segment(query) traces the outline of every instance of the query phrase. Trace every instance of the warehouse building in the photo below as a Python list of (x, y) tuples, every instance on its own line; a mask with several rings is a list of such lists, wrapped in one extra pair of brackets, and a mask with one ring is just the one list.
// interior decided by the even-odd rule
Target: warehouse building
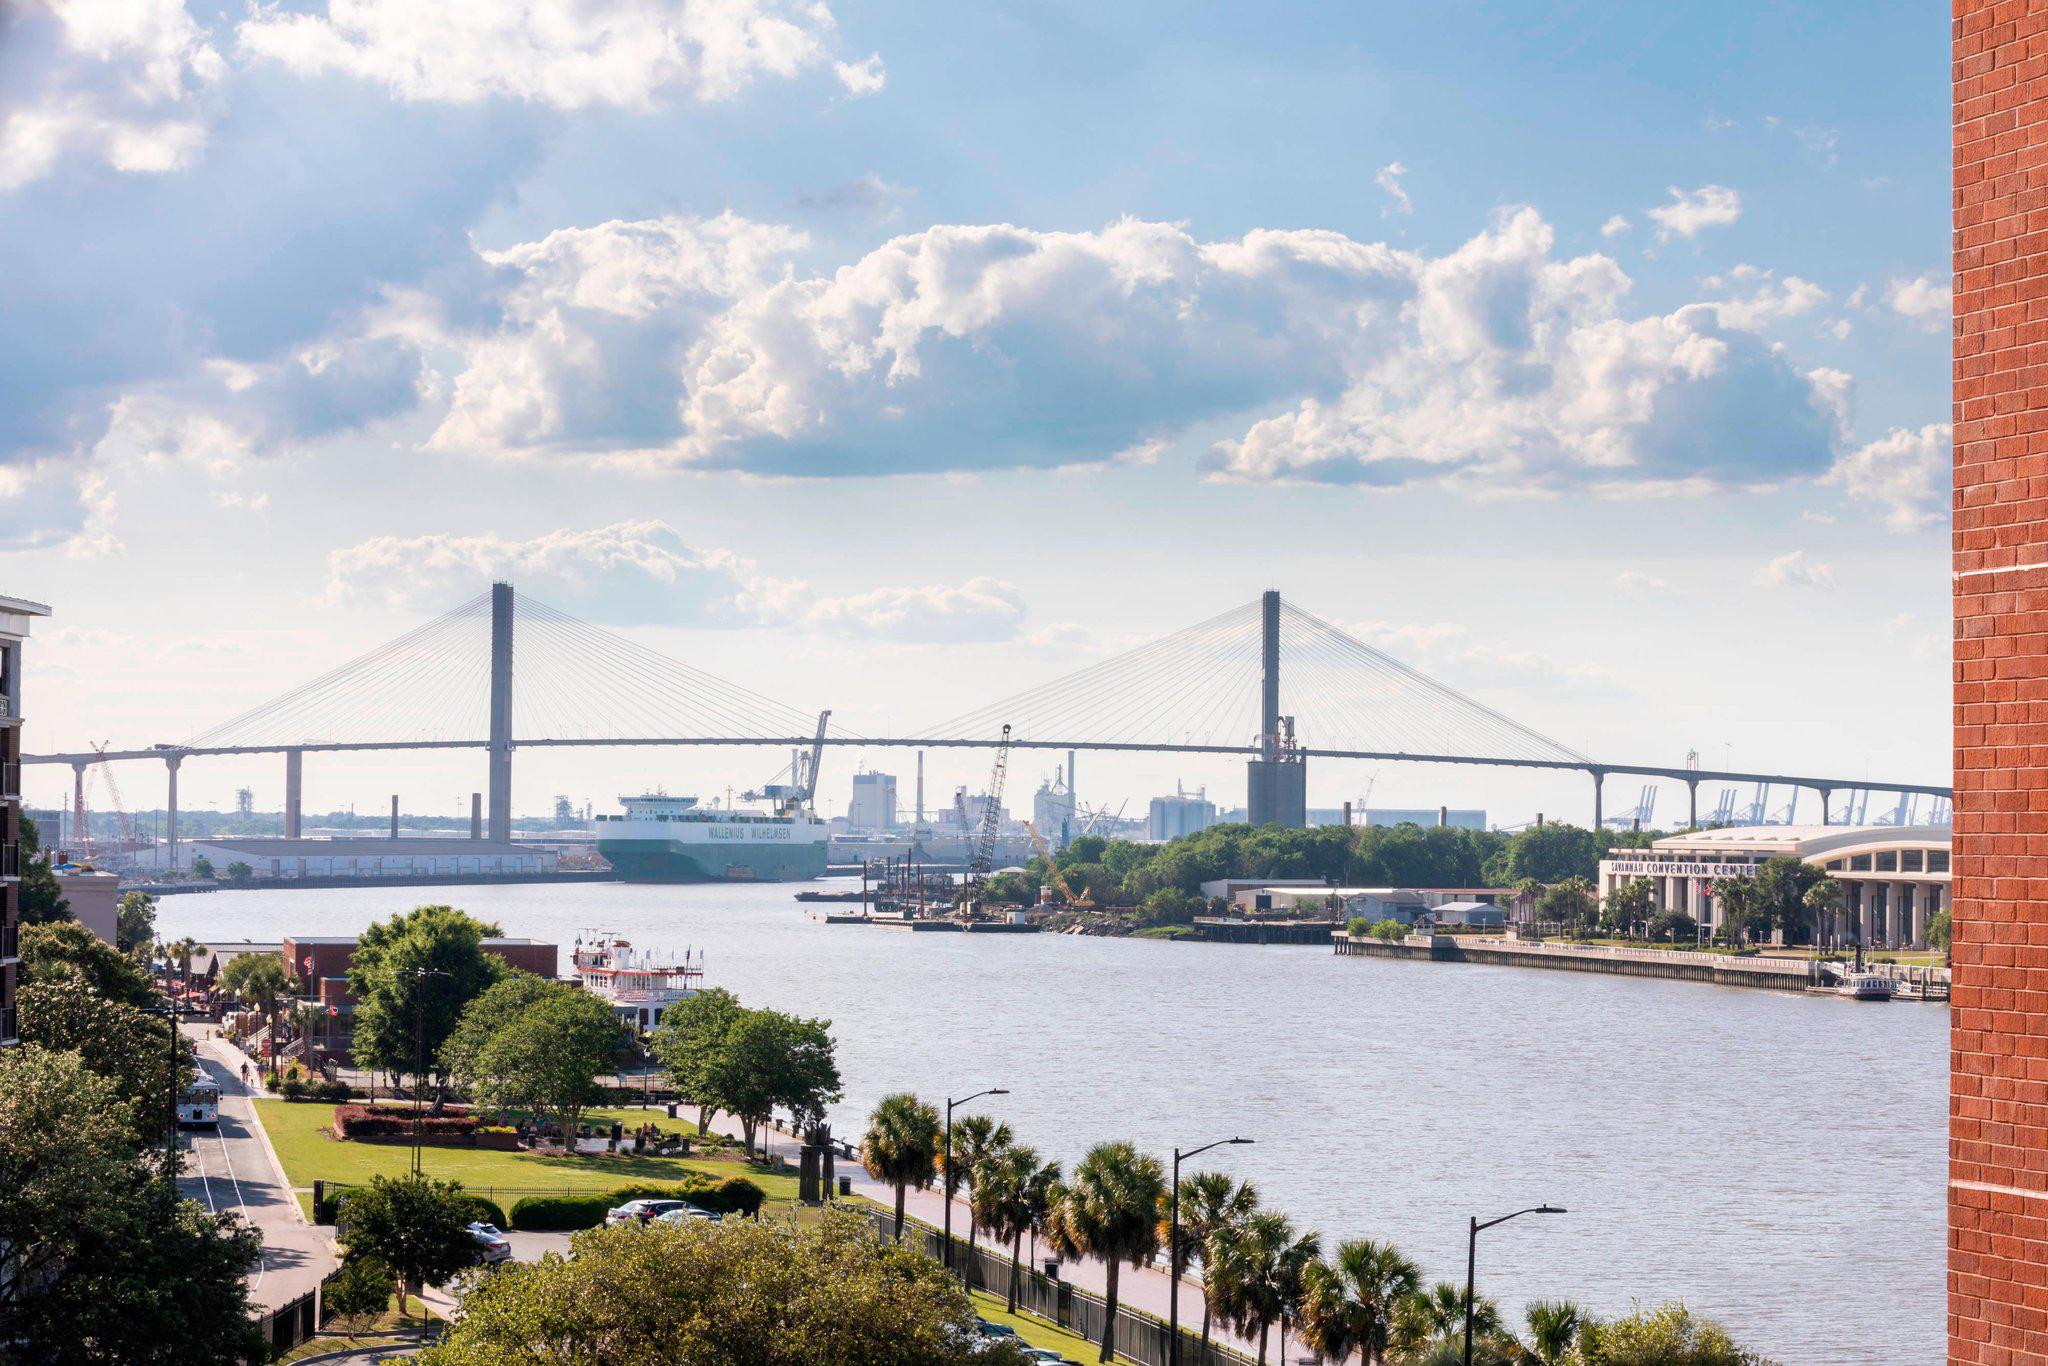
[(207, 858), (217, 873), (223, 875), (232, 863), (247, 863), (256, 879), (455, 876), (478, 874), (540, 874), (556, 872), (559, 856), (553, 849), (496, 841), (465, 839), (282, 839), (219, 837), (192, 841), (190, 856)]

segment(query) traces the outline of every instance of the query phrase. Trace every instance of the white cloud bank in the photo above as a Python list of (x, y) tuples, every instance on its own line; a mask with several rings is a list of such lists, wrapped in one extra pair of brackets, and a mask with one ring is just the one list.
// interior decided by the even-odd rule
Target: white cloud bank
[[(828, 7), (810, 0), (473, 0), (331, 0), (304, 13), (270, 5), (256, 9), (237, 28), (239, 52), (303, 75), (337, 73), (385, 86), (399, 99), (467, 103), (500, 97), (571, 109), (602, 105), (645, 106), (670, 90), (703, 100), (728, 99), (762, 77), (788, 78), (821, 63), (834, 20)], [(879, 60), (858, 69), (879, 88)]]
[(1777, 557), (1758, 569), (1752, 577), (1752, 582), (1758, 586), (1782, 588), (1811, 588), (1832, 589), (1836, 582), (1832, 569), (1829, 565), (1808, 559), (1805, 550), (1795, 550)]
[(200, 97), (225, 72), (225, 64), (179, 0), (27, 0), (0, 7), (0, 191), (12, 190), (49, 175), (65, 158), (83, 158), (128, 173), (163, 173), (187, 166), (203, 147), (206, 132)]
[(1646, 215), (1659, 226), (1659, 240), (1667, 240), (1674, 235), (1691, 239), (1706, 228), (1731, 225), (1739, 219), (1741, 212), (1740, 194), (1728, 187), (1714, 184), (1692, 190), (1670, 187), (1671, 203), (1647, 209)]
[(766, 576), (752, 560), (728, 550), (691, 546), (668, 524), (648, 519), (581, 530), (565, 528), (523, 541), (493, 535), (376, 537), (330, 554), (327, 600), (413, 614), (439, 612), (473, 596), (495, 580), (511, 581), (524, 593), (578, 617), (616, 625), (769, 626), (870, 641), (916, 644), (957, 644), (1014, 639), (1022, 630), (1029, 611), (1019, 589), (986, 576), (955, 585), (877, 587), (842, 596), (824, 595), (802, 581)]
[(1887, 435), (1843, 454), (1826, 479), (1853, 497), (1882, 508), (1887, 525), (1897, 531), (1913, 531), (1941, 523), (1948, 517), (1952, 454), (1952, 427), (1945, 422), (1913, 429), (1895, 428)]
[(1940, 331), (1948, 325), (1952, 312), (1952, 279), (1928, 274), (1910, 279), (1895, 279), (1885, 288), (1885, 301), (1894, 311), (1931, 331)]

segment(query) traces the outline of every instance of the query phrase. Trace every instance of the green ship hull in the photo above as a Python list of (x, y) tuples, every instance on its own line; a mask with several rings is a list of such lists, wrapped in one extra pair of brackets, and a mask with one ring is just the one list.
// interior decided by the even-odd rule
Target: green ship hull
[(805, 843), (735, 843), (732, 847), (658, 840), (597, 840), (597, 850), (624, 881), (648, 882), (795, 881), (822, 877), (826, 871), (826, 843), (822, 840)]

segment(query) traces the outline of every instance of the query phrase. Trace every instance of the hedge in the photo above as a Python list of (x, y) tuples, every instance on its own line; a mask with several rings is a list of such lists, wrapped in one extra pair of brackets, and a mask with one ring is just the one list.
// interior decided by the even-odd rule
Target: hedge
[[(488, 1222), (502, 1230), (509, 1226), (504, 1209), (491, 1199), (479, 1195), (464, 1193), (463, 1200), (469, 1206), (470, 1222)], [(327, 1225), (338, 1224), (342, 1204), (351, 1188), (342, 1188), (313, 1203), (313, 1223)]]
[(511, 1227), (523, 1231), (571, 1231), (599, 1226), (610, 1209), (633, 1199), (680, 1199), (714, 1212), (751, 1216), (757, 1214), (766, 1197), (761, 1187), (743, 1176), (715, 1180), (708, 1177), (680, 1183), (627, 1185), (602, 1194), (582, 1196), (531, 1196), (520, 1199), (510, 1208)]
[[(376, 1137), (407, 1137), (415, 1132), (415, 1113), (409, 1108), (350, 1104), (336, 1107), (333, 1122), (334, 1131), (343, 1138)], [(424, 1137), (474, 1137), (477, 1125), (471, 1114), (452, 1112), (437, 1116), (429, 1114), (417, 1117), (418, 1131)]]

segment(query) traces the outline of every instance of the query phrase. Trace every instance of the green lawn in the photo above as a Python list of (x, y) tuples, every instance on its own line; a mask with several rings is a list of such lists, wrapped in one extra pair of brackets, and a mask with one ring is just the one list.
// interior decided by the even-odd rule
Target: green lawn
[(1099, 1355), (1098, 1346), (1075, 1334), (1046, 1321), (1024, 1313), (1010, 1314), (1005, 1310), (1006, 1298), (983, 1291), (974, 1291), (973, 1298), (976, 1310), (983, 1319), (1013, 1328), (1028, 1345), (1056, 1351), (1077, 1362), (1093, 1363)]
[[(747, 1176), (762, 1187), (771, 1201), (790, 1202), (797, 1196), (798, 1178), (736, 1161), (619, 1156), (569, 1158), (427, 1145), (422, 1147), (422, 1168), (428, 1176), (460, 1181), (468, 1190), (494, 1198), (493, 1190), (606, 1191), (628, 1183), (681, 1180), (693, 1175)], [(264, 1098), (257, 1101), (261, 1118), (292, 1186), (308, 1190), (315, 1180), (363, 1184), (375, 1175), (402, 1176), (410, 1167), (410, 1146), (400, 1143), (369, 1143), (335, 1140), (326, 1134), (335, 1106)], [(635, 1124), (641, 1112), (623, 1111)]]

